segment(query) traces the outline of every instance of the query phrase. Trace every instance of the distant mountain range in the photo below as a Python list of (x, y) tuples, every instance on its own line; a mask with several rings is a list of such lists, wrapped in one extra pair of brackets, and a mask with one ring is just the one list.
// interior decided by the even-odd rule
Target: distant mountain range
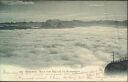
[(76, 20), (68, 21), (64, 21), (56, 19), (54, 20), (48, 20), (44, 22), (12, 22), (0, 23), (0, 29), (3, 29), (1, 30), (6, 29), (4, 30), (9, 29), (43, 29), (41, 28), (46, 29), (48, 29), (61, 28), (59, 29), (64, 28), (71, 28), (80, 27), (95, 26), (112, 26), (116, 27), (121, 26), (127, 26), (128, 20), (122, 21), (105, 20), (93, 21), (84, 21)]

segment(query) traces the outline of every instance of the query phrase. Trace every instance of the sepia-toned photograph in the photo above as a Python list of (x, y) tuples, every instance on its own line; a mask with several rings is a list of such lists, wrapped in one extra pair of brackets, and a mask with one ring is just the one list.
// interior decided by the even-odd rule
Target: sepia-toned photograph
[(124, 81), (128, 81), (128, 65), (127, 42), (127, 26), (128, 22), (127, 17), (127, 1), (115, 0), (108, 1), (104, 0), (95, 0), (97, 1), (91, 0), (68, 0), (8, 0), (0, 0), (0, 81)]

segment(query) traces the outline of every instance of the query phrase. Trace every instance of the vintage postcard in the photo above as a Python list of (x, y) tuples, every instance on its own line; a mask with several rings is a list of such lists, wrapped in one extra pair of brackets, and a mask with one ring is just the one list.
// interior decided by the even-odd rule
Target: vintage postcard
[(127, 15), (127, 1), (115, 0), (108, 1), (104, 0), (94, 0), (96, 1), (90, 0), (58, 0), (0, 0), (0, 81), (128, 81), (128, 66), (127, 43), (127, 22), (128, 24)]

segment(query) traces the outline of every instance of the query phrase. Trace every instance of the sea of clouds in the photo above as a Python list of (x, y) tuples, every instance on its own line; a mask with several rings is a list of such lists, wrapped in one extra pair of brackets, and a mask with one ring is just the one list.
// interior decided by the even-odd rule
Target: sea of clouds
[[(18, 80), (49, 80), (65, 80), (72, 81), (76, 80), (81, 81), (113, 81), (126, 81), (128, 77), (124, 76), (106, 76), (104, 73), (104, 69), (106, 65), (112, 61), (112, 57), (113, 51), (115, 54), (115, 60), (118, 60), (124, 57), (126, 57), (127, 49), (127, 28), (120, 28), (106, 27), (96, 26), (92, 26), (90, 27), (79, 27), (75, 28), (57, 29), (38, 29), (16, 30), (0, 30), (0, 73), (1, 75), (0, 80), (13, 80), (11, 81)], [(39, 70), (44, 71), (54, 71), (60, 70), (61, 71), (60, 75), (56, 76), (60, 79), (56, 79), (53, 72), (48, 73), (52, 75), (47, 75), (47, 72), (46, 73), (46, 77), (44, 72), (42, 73), (32, 73), (26, 74), (25, 72), (26, 70), (39, 72)], [(70, 71), (78, 71), (81, 73), (71, 75), (70, 72), (63, 72), (63, 70)], [(23, 74), (21, 72), (22, 70)]]
[(126, 56), (127, 50), (127, 29), (125, 28), (119, 28), (107, 27), (94, 26), (86, 28), (82, 27), (66, 29), (40, 29), (14, 30), (0, 30), (0, 64), (16, 65), (27, 68), (38, 68), (45, 67), (60, 66), (79, 67), (84, 67), (92, 65), (103, 66), (104, 68), (106, 64), (112, 61), (112, 54), (114, 51), (115, 55), (115, 60), (119, 60), (121, 58)]

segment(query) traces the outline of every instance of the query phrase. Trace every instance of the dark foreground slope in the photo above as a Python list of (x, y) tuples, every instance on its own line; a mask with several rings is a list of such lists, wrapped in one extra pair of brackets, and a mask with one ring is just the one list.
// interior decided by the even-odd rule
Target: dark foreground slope
[(122, 61), (116, 62), (112, 62), (108, 64), (105, 68), (105, 74), (127, 74), (128, 70), (128, 60), (124, 60)]

